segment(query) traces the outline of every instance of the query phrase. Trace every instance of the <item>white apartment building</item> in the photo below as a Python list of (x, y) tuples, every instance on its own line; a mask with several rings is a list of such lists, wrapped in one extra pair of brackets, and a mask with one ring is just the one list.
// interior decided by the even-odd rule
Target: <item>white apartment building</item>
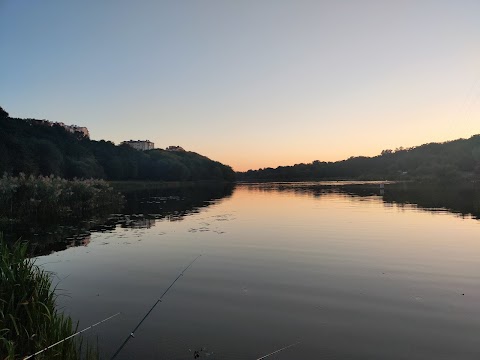
[(128, 145), (137, 150), (143, 151), (150, 150), (154, 149), (154, 143), (149, 141), (150, 140), (128, 140), (130, 141), (125, 141), (121, 143), (124, 144)]
[(71, 133), (80, 133), (84, 136), (88, 138), (89, 138), (89, 132), (87, 127), (83, 127), (75, 125), (68, 125), (62, 122), (54, 122), (47, 120), (41, 120), (31, 119), (32, 123), (39, 125), (47, 126), (51, 127), (55, 125), (58, 125), (62, 127), (67, 131)]

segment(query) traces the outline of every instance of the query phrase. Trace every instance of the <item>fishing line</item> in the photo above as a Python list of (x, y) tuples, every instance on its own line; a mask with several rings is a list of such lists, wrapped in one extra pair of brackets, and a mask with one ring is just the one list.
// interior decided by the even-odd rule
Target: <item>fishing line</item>
[(115, 314), (88, 327), (57, 342), (33, 354), (25, 357), (22, 359), (25, 360), (32, 358), (64, 342), (67, 340), (72, 338), (96, 326), (113, 318), (119, 315), (121, 313), (119, 312)]
[(299, 340), (298, 342), (291, 344), (275, 351), (261, 357), (256, 359), (257, 360), (261, 360), (266, 358), (270, 356), (285, 350), (289, 348), (297, 345), (301, 343), (300, 342)]
[(190, 267), (201, 255), (198, 255), (177, 277), (168, 287), (160, 297), (153, 305), (132, 331), (117, 350), (111, 358), (111, 360), (112, 360), (118, 355), (128, 342), (131, 338), (133, 338), (136, 331), (150, 314), (157, 305), (158, 303), (162, 302), (162, 299), (173, 286), (179, 278), (183, 276), (183, 275)]

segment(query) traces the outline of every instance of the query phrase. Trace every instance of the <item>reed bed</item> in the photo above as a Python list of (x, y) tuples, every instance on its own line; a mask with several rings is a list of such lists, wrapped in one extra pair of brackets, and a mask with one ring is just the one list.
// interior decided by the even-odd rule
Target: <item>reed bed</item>
[(76, 179), (68, 180), (53, 176), (28, 176), (21, 174), (17, 176), (4, 175), (0, 179), (0, 219), (7, 220), (46, 220), (50, 221), (63, 218), (84, 218), (101, 212), (116, 211), (121, 205), (123, 201), (123, 196), (112, 188), (106, 181), (93, 179), (83, 180)]
[[(3, 241), (0, 234), (0, 353), (0, 359), (5, 360), (20, 359), (52, 344), (74, 333), (76, 329), (71, 318), (59, 312), (56, 305), (57, 294), (52, 284), (52, 274), (47, 272), (35, 265), (35, 260), (28, 257), (28, 248), (25, 242), (15, 244), (9, 247)], [(87, 346), (83, 356), (81, 340), (73, 338), (35, 357), (36, 360), (43, 359), (62, 359), (69, 360), (85, 358), (90, 359), (97, 358), (95, 351)]]

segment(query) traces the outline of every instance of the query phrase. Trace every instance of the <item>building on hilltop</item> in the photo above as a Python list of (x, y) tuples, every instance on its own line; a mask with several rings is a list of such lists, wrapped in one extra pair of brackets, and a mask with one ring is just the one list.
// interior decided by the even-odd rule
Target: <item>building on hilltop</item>
[(185, 152), (185, 150), (180, 146), (169, 146), (164, 150), (168, 151), (177, 152)]
[(71, 133), (80, 133), (84, 136), (88, 138), (89, 138), (89, 132), (87, 127), (82, 127), (75, 125), (66, 125), (62, 123), (59, 123), (59, 125), (63, 126), (65, 129), (66, 130)]
[(154, 149), (154, 143), (149, 141), (150, 140), (131, 140), (127, 141), (123, 141), (122, 144), (128, 145), (133, 148), (137, 150), (143, 151), (150, 150)]
[(52, 127), (52, 126), (57, 125), (62, 127), (68, 132), (69, 132), (73, 134), (78, 133), (80, 133), (85, 137), (89, 138), (89, 132), (87, 127), (83, 127), (75, 125), (66, 125), (65, 123), (61, 122), (54, 122), (47, 120), (40, 120), (32, 119), (31, 121), (35, 124), (40, 125)]
[(89, 132), (87, 127), (73, 126), (73, 131), (77, 133), (82, 133), (85, 137), (89, 138)]

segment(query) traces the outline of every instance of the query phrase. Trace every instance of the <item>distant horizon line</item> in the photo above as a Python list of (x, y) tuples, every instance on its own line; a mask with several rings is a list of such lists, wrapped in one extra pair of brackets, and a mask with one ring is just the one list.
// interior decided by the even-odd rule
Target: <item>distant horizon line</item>
[(353, 155), (347, 158), (342, 159), (333, 161), (313, 160), (310, 162), (303, 162), (287, 165), (279, 165), (275, 167), (268, 166), (266, 167), (262, 167), (255, 169), (250, 169), (243, 171), (239, 171), (235, 170), (236, 173), (245, 173), (249, 171), (255, 171), (267, 169), (275, 169), (283, 167), (292, 167), (298, 165), (307, 165), (312, 164), (316, 162), (323, 163), (333, 163), (345, 161), (354, 158), (373, 158), (378, 156), (382, 156), (382, 152), (386, 151), (390, 151), (393, 153), (400, 151), (407, 151), (412, 150), (421, 146), (433, 144), (444, 144), (461, 140), (465, 140), (470, 139), (477, 136), (480, 136), (480, 133), (476, 133), (467, 138), (462, 138), (464, 137), (449, 140), (441, 141), (437, 141), (427, 142), (423, 144), (406, 147), (401, 146), (394, 149), (386, 149), (382, 150), (379, 154), (371, 156), (361, 155)]

